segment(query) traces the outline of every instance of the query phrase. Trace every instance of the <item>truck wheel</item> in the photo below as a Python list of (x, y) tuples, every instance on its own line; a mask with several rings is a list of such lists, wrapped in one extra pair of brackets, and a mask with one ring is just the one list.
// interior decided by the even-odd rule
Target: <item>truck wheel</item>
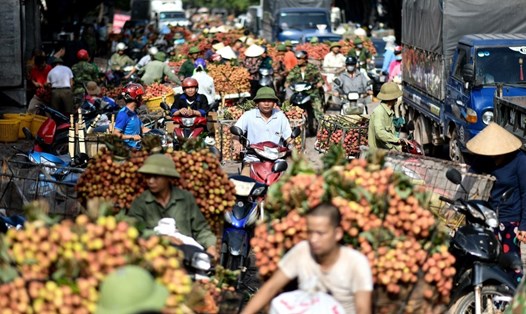
[(449, 157), (452, 161), (457, 162), (464, 162), (464, 159), (461, 151), (459, 137), (456, 129), (452, 131), (451, 137), (449, 141)]

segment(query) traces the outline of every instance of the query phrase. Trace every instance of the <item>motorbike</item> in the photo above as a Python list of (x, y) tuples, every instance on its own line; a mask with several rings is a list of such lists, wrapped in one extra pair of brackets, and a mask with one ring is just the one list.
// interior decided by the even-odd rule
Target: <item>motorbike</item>
[(314, 111), (313, 105), (313, 101), (309, 93), (313, 88), (312, 84), (305, 82), (296, 82), (298, 83), (293, 83), (290, 87), (293, 93), (290, 99), (291, 104), (297, 106), (301, 108), (306, 111), (307, 117), (307, 136), (311, 137), (316, 135), (317, 129), (317, 123)]
[(202, 246), (191, 237), (183, 235), (176, 230), (176, 221), (172, 218), (162, 218), (154, 229), (154, 233), (172, 237), (178, 240), (178, 244), (172, 244), (183, 252), (183, 265), (189, 276), (194, 280), (208, 279), (210, 274), (213, 269), (211, 259)]
[[(261, 161), (250, 163), (250, 177), (259, 182), (268, 185), (272, 184), (279, 180), (284, 171), (288, 168), (287, 161), (283, 160), (290, 151), (288, 148), (282, 145), (267, 141), (259, 143), (251, 144), (243, 133), (242, 129), (236, 126), (230, 127), (230, 132), (234, 135), (238, 136), (245, 144), (246, 150), (245, 154), (251, 154), (257, 156)], [(300, 135), (301, 129), (297, 127), (292, 130), (291, 138), (295, 138)]]
[[(206, 116), (195, 116), (191, 117), (179, 116), (173, 116), (172, 121), (179, 126), (174, 129), (173, 138), (173, 146), (174, 150), (179, 150), (184, 142), (184, 140), (195, 138), (203, 137), (206, 133), (207, 129), (207, 120)], [(215, 145), (215, 140), (211, 137), (207, 136), (205, 139), (205, 144), (208, 146), (209, 150), (217, 156), (220, 154)], [(160, 105), (164, 111), (169, 111), (170, 109), (166, 103), (162, 102)], [(215, 103), (211, 106), (210, 106), (208, 111), (212, 111), (219, 105)]]
[[(70, 118), (50, 107), (40, 103), (38, 109), (45, 113), (48, 117), (40, 127), (36, 133), (33, 150), (37, 152), (45, 152), (58, 155), (66, 154), (68, 150), (69, 139), (68, 134), (70, 127)], [(108, 126), (96, 125), (99, 120), (96, 116), (115, 113), (119, 108), (113, 99), (105, 96), (94, 100), (93, 104), (85, 100), (81, 106), (81, 111), (83, 118), (86, 122), (86, 126), (91, 126), (93, 131), (104, 132)], [(28, 134), (26, 131), (26, 139)]]
[[(503, 254), (501, 244), (494, 231), (499, 226), (498, 213), (487, 201), (479, 200), (469, 200), (461, 198), (454, 200), (441, 196), (440, 200), (450, 204), (455, 211), (465, 216), (465, 225), (456, 230), (450, 241), (449, 250), (456, 260), (455, 264), (456, 272), (454, 279), (454, 284), (451, 294), (451, 302), (450, 313), (503, 313), (506, 307), (510, 305), (518, 283), (513, 279), (512, 272), (522, 267), (520, 257), (509, 254)], [(449, 169), (446, 173), (447, 179), (454, 184), (459, 185), (467, 196), (467, 191), (462, 184), (462, 177), (459, 171), (455, 169)], [(507, 200), (512, 193), (512, 188), (501, 195), (501, 203)]]
[(257, 220), (263, 218), (264, 214), (264, 205), (261, 199), (266, 193), (267, 189), (267, 185), (259, 182), (252, 178), (240, 175), (234, 175), (229, 178), (235, 187), (236, 195), (236, 203), (232, 209), (225, 212), (224, 216), (226, 224), (223, 233), (220, 256), (220, 264), (224, 267), (232, 270), (236, 270), (247, 265), (245, 265), (248, 260), (250, 248), (250, 239), (253, 235), (254, 227)]
[[(16, 151), (13, 160), (19, 168), (25, 168), (36, 172), (32, 175), (36, 180), (31, 182), (27, 189), (28, 194), (38, 197), (48, 197), (53, 193), (57, 193), (63, 197), (69, 197), (70, 192), (69, 188), (73, 189), (88, 163), (89, 158), (87, 154), (83, 153), (75, 155), (72, 159), (69, 154), (61, 155), (55, 155), (51, 153), (37, 151), (33, 149), (28, 152), (23, 151), (14, 146), (12, 148)], [(24, 128), (23, 130), (27, 138), (31, 136), (30, 129)]]

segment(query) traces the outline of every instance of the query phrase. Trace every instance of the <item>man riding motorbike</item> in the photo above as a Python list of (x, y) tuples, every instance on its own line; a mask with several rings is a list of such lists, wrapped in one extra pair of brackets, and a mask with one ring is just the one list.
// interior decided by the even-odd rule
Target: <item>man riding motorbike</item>
[(116, 84), (119, 84), (121, 80), (124, 76), (124, 68), (128, 66), (132, 66), (136, 64), (130, 57), (125, 54), (127, 47), (122, 41), (116, 45), (116, 51), (111, 57), (109, 62), (110, 62), (111, 69), (115, 78), (114, 79)]
[(191, 77), (183, 79), (182, 86), (183, 90), (183, 94), (176, 95), (176, 99), (171, 108), (171, 115), (176, 116), (205, 116), (207, 112), (208, 108), (208, 101), (206, 96), (202, 94), (198, 94), (197, 92), (199, 85), (197, 80)]
[(171, 68), (164, 62), (166, 58), (166, 54), (163, 52), (157, 52), (154, 57), (155, 58), (139, 71), (139, 73), (144, 73), (141, 78), (142, 82), (147, 85), (149, 85), (156, 81), (160, 82), (164, 81), (164, 78), (167, 77), (169, 81), (175, 83), (180, 84), (180, 80), (173, 72)]
[[(243, 130), (249, 142), (253, 144), (269, 141), (280, 145), (280, 140), (284, 140), (290, 144), (292, 132), (288, 118), (284, 114), (284, 113), (275, 107), (279, 100), (275, 94), (274, 90), (269, 87), (261, 87), (254, 98), (258, 108), (245, 112), (239, 119), (235, 125)], [(244, 165), (241, 174), (246, 176), (250, 176), (250, 163), (259, 161), (258, 157), (251, 155), (246, 155), (244, 159)]]
[(346, 71), (338, 76), (338, 80), (335, 82), (333, 84), (335, 100), (334, 99), (335, 104), (339, 105), (342, 99), (337, 96), (345, 97), (346, 94), (350, 92), (355, 92), (359, 93), (361, 97), (372, 94), (372, 87), (368, 84), (368, 80), (361, 72), (357, 67), (357, 59), (351, 56), (346, 58), (345, 63), (346, 67)]
[(125, 79), (129, 79), (133, 74), (143, 68), (150, 62), (153, 60), (155, 55), (159, 52), (157, 47), (153, 46), (148, 49), (148, 53), (139, 60), (139, 61), (131, 71), (131, 72), (124, 77)]
[(330, 52), (324, 57), (323, 64), (323, 70), (326, 74), (328, 83), (332, 83), (333, 79), (341, 73), (345, 71), (346, 57), (340, 52), (341, 44), (336, 42), (331, 44), (330, 48)]
[(123, 139), (125, 144), (131, 148), (136, 149), (140, 149), (140, 142), (143, 134), (148, 132), (151, 130), (143, 125), (135, 110), (141, 105), (142, 97), (145, 93), (142, 85), (135, 83), (128, 83), (123, 89), (122, 95), (126, 104), (118, 113), (116, 118), (115, 127), (113, 133)]
[[(317, 119), (321, 118), (323, 112), (321, 100), (320, 89), (323, 87), (324, 81), (321, 74), (319, 70), (315, 65), (308, 63), (308, 55), (306, 51), (300, 50), (295, 53), (298, 63), (289, 73), (285, 83), (285, 87), (288, 88), (292, 83), (303, 82), (311, 83), (313, 87), (309, 92), (312, 98), (312, 103), (315, 115)], [(290, 94), (286, 96), (290, 99)]]

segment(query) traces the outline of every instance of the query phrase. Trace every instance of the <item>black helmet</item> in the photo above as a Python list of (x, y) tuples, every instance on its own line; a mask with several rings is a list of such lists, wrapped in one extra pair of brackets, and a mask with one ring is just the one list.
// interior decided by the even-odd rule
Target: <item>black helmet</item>
[(346, 58), (345, 63), (347, 66), (350, 65), (356, 65), (357, 63), (357, 58), (352, 56), (350, 56)]
[(307, 58), (308, 54), (307, 52), (303, 50), (300, 50), (295, 52), (295, 57), (298, 59), (302, 59)]

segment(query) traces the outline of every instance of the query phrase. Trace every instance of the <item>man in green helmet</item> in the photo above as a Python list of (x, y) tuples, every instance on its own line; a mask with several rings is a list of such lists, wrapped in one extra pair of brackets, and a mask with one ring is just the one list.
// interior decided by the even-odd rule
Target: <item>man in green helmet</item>
[(180, 84), (181, 82), (177, 76), (173, 72), (171, 68), (164, 62), (166, 58), (166, 54), (163, 52), (158, 52), (153, 56), (153, 60), (144, 67), (139, 70), (139, 73), (144, 73), (141, 78), (144, 84), (149, 85), (155, 82), (162, 82), (165, 77), (171, 82), (175, 83)]
[(190, 192), (180, 189), (172, 184), (172, 179), (181, 177), (180, 176), (171, 157), (161, 154), (154, 154), (146, 159), (142, 167), (137, 171), (145, 177), (148, 189), (134, 200), (127, 215), (136, 219), (139, 229), (152, 229), (157, 226), (159, 221), (163, 218), (173, 218), (176, 223), (176, 228), (179, 233), (191, 237), (204, 247), (209, 254), (217, 259), (216, 239), (203, 215), (198, 207), (194, 197)]
[(371, 53), (368, 49), (364, 47), (364, 43), (362, 39), (360, 37), (356, 37), (353, 42), (354, 46), (355, 47), (348, 52), (347, 57), (351, 56), (357, 58), (359, 62), (359, 67), (364, 69), (367, 70), (367, 65), (370, 61), (372, 57)]

